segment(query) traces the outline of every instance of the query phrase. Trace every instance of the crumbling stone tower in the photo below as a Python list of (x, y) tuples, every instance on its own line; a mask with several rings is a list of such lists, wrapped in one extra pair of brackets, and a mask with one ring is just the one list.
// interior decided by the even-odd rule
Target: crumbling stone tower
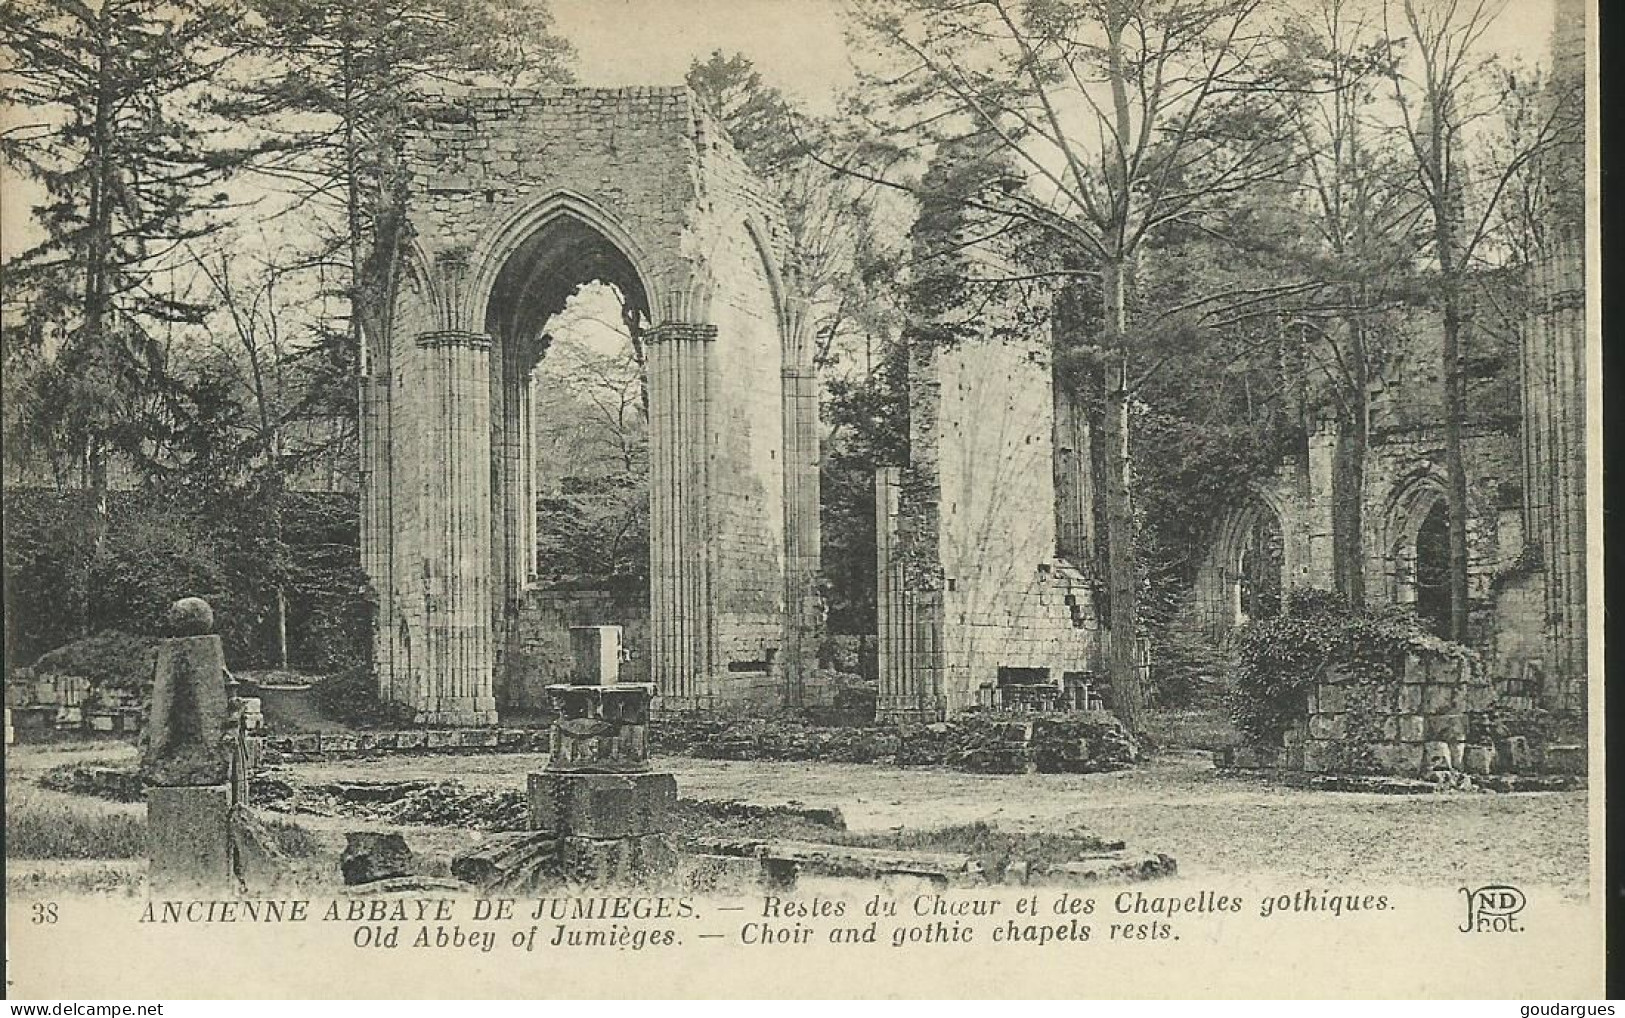
[(1545, 636), (1548, 676), (1541, 700), (1550, 708), (1578, 710), (1586, 705), (1587, 619), (1587, 369), (1588, 351), (1585, 294), (1586, 201), (1584, 140), (1585, 0), (1560, 0), (1556, 6), (1548, 103), (1567, 103), (1560, 117), (1566, 136), (1544, 165), (1544, 244), (1530, 271), (1531, 302), (1522, 350), (1526, 533), (1541, 550), (1545, 599)]
[(616, 287), (646, 350), (650, 411), (651, 679), (665, 710), (798, 703), (817, 612), (811, 600), (818, 563), (817, 395), (802, 304), (781, 275), (781, 214), (718, 127), (684, 88), (556, 88), (532, 91), (478, 90), (430, 98), (409, 133), (405, 168), (410, 172), (406, 256), (388, 327), (368, 340), (363, 422), (363, 559), (378, 598), (375, 661), (383, 697), (415, 706), (422, 721), (441, 724), (492, 724), (504, 702), (506, 653), (521, 596), (535, 573), (535, 455), (529, 429), (528, 380), (545, 348), (543, 328), (581, 284), (600, 280)]
[[(1088, 421), (1056, 379), (1049, 292), (1002, 291), (992, 300), (963, 281), (1009, 278), (1021, 274), (1009, 244), (971, 214), (926, 209), (916, 230), (914, 260), (941, 279), (916, 279), (923, 323), (909, 335), (909, 463), (879, 468), (876, 474), (878, 713), (883, 719), (931, 721), (971, 708), (1041, 703), (1051, 707), (1090, 706), (1090, 690), (1105, 671), (1109, 634), (1098, 618), (1086, 557), (1093, 543)], [(952, 166), (952, 158), (978, 155), (969, 151), (939, 158), (934, 173)]]

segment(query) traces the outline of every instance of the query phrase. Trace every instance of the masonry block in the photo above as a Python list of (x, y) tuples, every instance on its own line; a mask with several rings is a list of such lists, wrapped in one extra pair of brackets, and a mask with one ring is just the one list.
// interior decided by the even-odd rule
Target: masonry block
[(529, 775), (530, 830), (591, 838), (617, 838), (664, 832), (670, 828), (670, 814), (677, 800), (675, 777), (665, 773), (619, 774), (574, 774), (549, 771)]
[(232, 879), (230, 855), (230, 788), (226, 785), (208, 786), (151, 786), (147, 791), (148, 880), (153, 887), (194, 886), (223, 886)]

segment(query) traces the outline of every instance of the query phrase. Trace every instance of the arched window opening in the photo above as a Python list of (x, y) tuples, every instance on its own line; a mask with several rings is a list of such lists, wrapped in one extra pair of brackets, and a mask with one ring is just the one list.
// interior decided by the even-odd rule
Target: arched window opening
[(1425, 518), (1417, 534), (1415, 549), (1415, 609), (1425, 625), (1438, 635), (1447, 636), (1450, 630), (1452, 601), (1450, 584), (1449, 521), (1445, 500), (1437, 499)]

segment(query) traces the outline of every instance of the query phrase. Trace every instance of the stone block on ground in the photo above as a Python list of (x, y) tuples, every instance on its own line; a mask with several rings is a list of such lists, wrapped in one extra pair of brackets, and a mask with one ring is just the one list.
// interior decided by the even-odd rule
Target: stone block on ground
[(664, 834), (648, 834), (630, 837), (602, 839), (581, 837), (560, 838), (559, 871), (564, 881), (574, 885), (594, 887), (628, 887), (661, 882), (671, 877), (677, 869), (678, 854), (673, 838)]
[(1422, 771), (1429, 774), (1442, 771), (1447, 772), (1453, 770), (1449, 744), (1443, 741), (1430, 741), (1423, 744), (1423, 754)]
[(148, 879), (152, 887), (188, 886), (220, 886), (232, 879), (230, 816), (231, 806), (229, 785), (154, 786), (147, 790), (147, 844), (149, 864)]
[(1423, 746), (1419, 743), (1374, 743), (1370, 747), (1372, 757), (1380, 773), (1396, 776), (1413, 777), (1420, 772), (1423, 761)]
[(529, 775), (530, 830), (589, 838), (615, 838), (661, 833), (670, 829), (670, 814), (677, 800), (676, 780), (670, 773), (613, 774), (582, 774), (548, 771)]
[(762, 860), (754, 857), (727, 856), (704, 853), (685, 853), (679, 857), (676, 873), (679, 883), (689, 890), (701, 893), (752, 893), (765, 884), (766, 876)]
[(482, 890), (523, 892), (536, 889), (556, 875), (559, 859), (558, 837), (546, 831), (498, 835), (454, 858), (449, 866), (453, 876)]
[(345, 885), (355, 885), (409, 875), (413, 862), (413, 853), (401, 834), (392, 832), (348, 832), (346, 836), (346, 845), (339, 861)]
[(1472, 775), (1487, 775), (1497, 770), (1497, 760), (1495, 747), (1491, 745), (1468, 744), (1463, 747), (1460, 768), (1463, 772)]
[(1567, 775), (1586, 775), (1588, 767), (1586, 747), (1582, 745), (1569, 744), (1557, 745), (1546, 746), (1544, 754), (1544, 768), (1550, 772)]

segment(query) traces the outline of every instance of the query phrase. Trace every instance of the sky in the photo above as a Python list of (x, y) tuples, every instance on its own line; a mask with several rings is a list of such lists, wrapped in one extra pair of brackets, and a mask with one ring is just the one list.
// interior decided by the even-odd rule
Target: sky
[(835, 91), (853, 80), (847, 60), (841, 0), (552, 0), (557, 30), (577, 47), (579, 81), (589, 85), (680, 85), (692, 60), (705, 58), (714, 50), (744, 53), (751, 58), (768, 82), (815, 108), (833, 108)]
[[(577, 47), (577, 76), (582, 85), (680, 85), (691, 62), (719, 49), (728, 54), (739, 51), (751, 58), (769, 85), (778, 87), (813, 113), (833, 112), (837, 94), (854, 80), (846, 48), (844, 5), (864, 0), (551, 0), (557, 30)], [(1544, 64), (1550, 37), (1553, 0), (1508, 0), (1507, 9), (1483, 39), (1484, 48)], [(37, 189), (7, 178), (0, 187), (0, 254), (10, 256), (39, 238), (29, 221), (29, 208), (40, 197)]]

